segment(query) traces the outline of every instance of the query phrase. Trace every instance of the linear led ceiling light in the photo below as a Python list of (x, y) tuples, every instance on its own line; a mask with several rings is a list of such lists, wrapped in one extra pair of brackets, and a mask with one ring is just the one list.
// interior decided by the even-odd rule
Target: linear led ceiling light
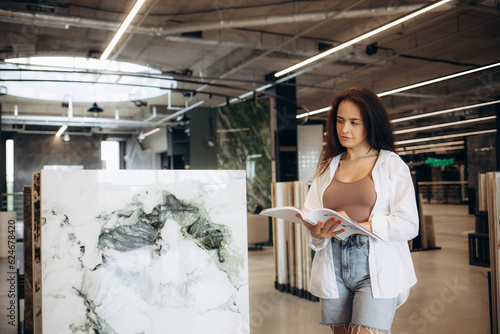
[(409, 150), (426, 149), (437, 148), (445, 146), (449, 146), (464, 145), (465, 142), (463, 140), (459, 140), (459, 141), (446, 142), (442, 143), (430, 144), (411, 146), (403, 147), (398, 148), (397, 150)]
[[(462, 144), (458, 145), (444, 145), (433, 147), (428, 146), (430, 147), (417, 148), (420, 146), (405, 147), (397, 148), (397, 153), (405, 151), (408, 152), (422, 150), (436, 151), (443, 150), (459, 148), (464, 148), (465, 146), (463, 141)], [(446, 143), (441, 143), (444, 144), (448, 144)], [(424, 146), (426, 145), (421, 145)]]
[(408, 151), (402, 151), (398, 152), (398, 155), (408, 155), (412, 154), (429, 153), (445, 152), (457, 150), (462, 150), (466, 147), (464, 146), (455, 146), (451, 147), (445, 147), (434, 149), (427, 149)]
[(413, 146), (399, 147), (396, 150), (398, 154), (402, 155), (409, 154), (413, 154), (427, 152), (434, 152), (446, 150), (455, 150), (464, 148), (464, 141), (462, 140), (460, 141), (446, 142), (442, 143), (422, 145)]
[[(259, 87), (253, 91), (250, 91), (239, 96), (230, 100), (229, 103), (234, 103), (244, 99), (251, 96), (256, 92), (264, 91), (265, 90), (272, 87), (274, 85), (270, 84), (266, 84), (266, 85)], [(225, 103), (220, 105), (221, 106), (225, 105)]]
[(453, 126), (478, 122), (481, 122), (496, 119), (496, 116), (487, 116), (487, 117), (458, 121), (433, 125), (420, 127), (406, 129), (394, 131), (394, 134), (399, 134), (415, 132), (428, 130), (433, 129)]
[(145, 133), (144, 132), (144, 137), (148, 137), (148, 136), (160, 131), (160, 130), (159, 126), (158, 128), (156, 128)]
[(500, 100), (495, 100), (497, 101), (492, 101), (488, 102), (465, 106), (449, 109), (438, 111), (422, 114), (415, 115), (391, 120), (392, 123), (396, 123), (411, 120), (429, 117), (452, 112), (469, 109), (482, 107), (495, 104), (500, 103)]
[(130, 24), (142, 6), (144, 4), (145, 0), (137, 0), (136, 4), (134, 6), (120, 27), (111, 41), (102, 55), (101, 54), (100, 60), (106, 60)]
[(323, 58), (352, 45), (384, 31), (390, 28), (400, 24), (406, 21), (442, 5), (452, 0), (442, 0), (431, 5), (423, 8), (407, 15), (362, 35), (351, 40), (319, 54), (296, 64), (285, 69), (275, 73), (275, 77), (279, 77), (289, 73), (297, 69)]
[[(397, 93), (403, 91), (427, 85), (450, 79), (480, 71), (500, 66), (500, 62), (480, 67), (475, 69), (469, 70), (430, 80), (403, 87), (377, 94), (380, 97)], [(478, 104), (439, 111), (432, 113), (411, 116), (390, 121), (394, 123), (414, 119), (432, 116), (445, 113), (450, 112), (472, 108), (480, 107), (493, 104), (500, 103), (498, 100)], [(328, 111), (331, 107), (325, 107), (306, 113), (300, 114), (296, 116), (297, 119), (324, 112)]]
[(67, 125), (63, 125), (58, 131), (55, 136), (58, 137), (60, 137), (66, 130), (68, 126)]
[(500, 62), (496, 63), (477, 68), (461, 72), (456, 73), (449, 75), (433, 79), (410, 85), (395, 89), (380, 93), (376, 94), (380, 97), (397, 93), (408, 90), (424, 86), (443, 81), (462, 76), (474, 73), (480, 71), (485, 70), (499, 66), (500, 66)]
[(400, 152), (423, 152), (421, 151), (430, 152), (434, 152), (438, 151), (449, 150), (464, 149), (465, 147), (463, 144), (461, 145), (442, 146), (434, 148), (418, 149), (404, 149), (402, 148), (397, 150), (397, 153), (400, 154)]
[(452, 138), (462, 137), (476, 135), (482, 134), (493, 133), (497, 132), (497, 130), (495, 129), (491, 129), (489, 130), (485, 130), (472, 132), (464, 133), (453, 134), (440, 136), (423, 138), (414, 139), (399, 141), (395, 142), (395, 145), (402, 145), (421, 142), (438, 140)]
[(324, 107), (307, 113), (303, 113), (296, 116), (297, 119), (302, 118), (309, 116), (310, 116), (321, 113), (326, 112), (331, 108), (329, 107)]

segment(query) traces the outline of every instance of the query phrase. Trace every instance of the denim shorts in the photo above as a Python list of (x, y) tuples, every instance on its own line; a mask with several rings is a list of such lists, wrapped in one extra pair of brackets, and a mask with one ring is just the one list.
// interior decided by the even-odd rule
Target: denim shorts
[(343, 242), (333, 237), (331, 241), (337, 284), (339, 292), (339, 298), (331, 299), (320, 299), (321, 315), (321, 325), (338, 326), (348, 324), (357, 325), (376, 330), (389, 333), (391, 328), (397, 305), (397, 298), (373, 298), (371, 288), (368, 257), (369, 251), (369, 246), (368, 237), (363, 235), (352, 235)]

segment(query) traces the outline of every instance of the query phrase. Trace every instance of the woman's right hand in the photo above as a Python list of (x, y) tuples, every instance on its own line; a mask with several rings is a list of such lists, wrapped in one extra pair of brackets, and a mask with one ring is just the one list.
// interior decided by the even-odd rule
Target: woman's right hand
[(329, 239), (345, 231), (342, 229), (335, 231), (338, 227), (341, 221), (335, 221), (335, 217), (325, 222), (319, 222), (316, 226), (303, 219), (301, 215), (297, 213), (296, 217), (302, 220), (305, 227), (310, 231), (311, 235), (314, 239), (322, 239), (327, 238)]

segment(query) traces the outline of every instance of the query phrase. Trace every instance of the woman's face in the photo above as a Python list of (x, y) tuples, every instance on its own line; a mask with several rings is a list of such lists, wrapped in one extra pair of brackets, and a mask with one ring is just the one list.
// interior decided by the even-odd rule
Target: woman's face
[(364, 146), (368, 144), (366, 138), (367, 138), (366, 131), (359, 108), (352, 102), (347, 100), (345, 100), (340, 103), (337, 113), (336, 127), (339, 140), (342, 146), (348, 149), (354, 148), (360, 145)]

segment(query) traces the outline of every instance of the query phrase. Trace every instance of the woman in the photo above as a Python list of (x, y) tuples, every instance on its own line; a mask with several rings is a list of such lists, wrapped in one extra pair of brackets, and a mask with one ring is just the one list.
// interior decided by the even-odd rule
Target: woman
[(416, 283), (416, 277), (407, 241), (418, 235), (418, 215), (413, 184), (409, 168), (395, 152), (392, 129), (384, 104), (376, 94), (365, 88), (354, 88), (335, 95), (328, 115), (326, 143), (316, 174), (304, 204), (305, 213), (320, 207), (330, 208), (356, 221), (383, 239), (379, 240), (363, 235), (353, 235), (342, 241), (335, 238), (340, 232), (337, 221), (329, 221), (315, 226), (303, 221), (308, 231), (310, 247), (316, 251), (312, 268), (310, 292), (320, 298), (321, 324), (331, 326), (333, 333), (389, 333), (396, 309), (407, 300), (410, 287)]

